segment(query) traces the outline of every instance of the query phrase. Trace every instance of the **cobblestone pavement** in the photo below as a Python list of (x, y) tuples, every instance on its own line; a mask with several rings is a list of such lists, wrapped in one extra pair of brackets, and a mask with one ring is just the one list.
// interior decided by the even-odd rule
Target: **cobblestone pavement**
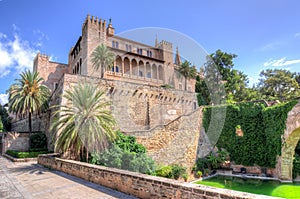
[(51, 171), (39, 165), (35, 162), (23, 163), (13, 163), (0, 155), (0, 199), (29, 199), (33, 198), (40, 199), (63, 199), (78, 198), (91, 199), (89, 198), (108, 199), (118, 198), (127, 199), (134, 199), (136, 198), (116, 191), (81, 179), (58, 171)]

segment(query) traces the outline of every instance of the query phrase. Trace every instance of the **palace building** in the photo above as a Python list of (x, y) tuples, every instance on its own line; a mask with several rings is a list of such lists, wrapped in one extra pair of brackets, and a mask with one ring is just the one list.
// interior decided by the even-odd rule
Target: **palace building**
[[(46, 80), (46, 85), (53, 91), (57, 88), (58, 82), (65, 73), (77, 75), (96, 77), (100, 77), (100, 71), (96, 72), (93, 68), (91, 60), (91, 55), (95, 48), (101, 44), (105, 44), (110, 51), (114, 53), (115, 59), (113, 67), (105, 72), (104, 79), (125, 81), (140, 84), (144, 84), (153, 86), (170, 85), (173, 89), (184, 90), (185, 85), (184, 77), (180, 77), (176, 69), (181, 62), (180, 56), (177, 47), (175, 57), (174, 55), (172, 43), (165, 41), (158, 42), (156, 38), (155, 42), (155, 46), (151, 46), (115, 35), (115, 30), (110, 20), (108, 24), (104, 20), (88, 15), (82, 26), (82, 34), (78, 39), (74, 46), (70, 50), (68, 57), (68, 64), (63, 64), (49, 61), (48, 57), (44, 55), (38, 54), (34, 61), (34, 70), (39, 72), (42, 77)], [(187, 90), (193, 92), (195, 88), (195, 80), (187, 80)]]

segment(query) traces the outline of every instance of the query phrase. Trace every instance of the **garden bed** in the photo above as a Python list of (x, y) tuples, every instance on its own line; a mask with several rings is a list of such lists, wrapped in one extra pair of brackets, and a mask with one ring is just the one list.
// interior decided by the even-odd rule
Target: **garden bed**
[(9, 159), (14, 162), (26, 162), (37, 161), (37, 159), (38, 155), (42, 154), (46, 154), (53, 153), (53, 151), (38, 151), (22, 152), (10, 150), (8, 150), (3, 156)]

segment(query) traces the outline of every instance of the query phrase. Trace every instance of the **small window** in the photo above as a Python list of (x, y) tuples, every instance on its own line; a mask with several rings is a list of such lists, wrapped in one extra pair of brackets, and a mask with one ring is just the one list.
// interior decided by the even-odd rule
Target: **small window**
[(112, 47), (115, 48), (115, 41), (112, 41)]
[(117, 41), (116, 43), (116, 47), (118, 50), (119, 46), (119, 43)]
[(58, 83), (56, 81), (54, 84), (54, 90), (57, 89), (58, 85)]

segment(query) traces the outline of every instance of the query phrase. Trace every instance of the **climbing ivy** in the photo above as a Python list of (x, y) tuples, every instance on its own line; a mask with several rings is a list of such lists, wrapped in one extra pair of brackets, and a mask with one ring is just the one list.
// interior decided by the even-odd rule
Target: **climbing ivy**
[[(238, 164), (242, 164), (246, 166), (258, 165), (265, 167), (275, 167), (276, 163), (276, 156), (281, 154), (282, 141), (281, 137), (286, 127), (287, 114), (298, 102), (294, 100), (289, 102), (283, 103), (268, 107), (263, 102), (249, 102), (232, 105), (214, 106), (206, 107), (203, 111), (203, 126), (208, 134), (209, 140), (216, 136), (217, 128), (222, 128), (221, 135), (216, 143), (216, 147), (226, 149), (230, 154), (231, 160), (235, 161)], [(220, 119), (212, 119), (212, 112), (217, 112), (221, 110), (226, 114), (224, 125), (220, 127)], [(236, 136), (236, 126), (240, 126), (244, 136)]]

